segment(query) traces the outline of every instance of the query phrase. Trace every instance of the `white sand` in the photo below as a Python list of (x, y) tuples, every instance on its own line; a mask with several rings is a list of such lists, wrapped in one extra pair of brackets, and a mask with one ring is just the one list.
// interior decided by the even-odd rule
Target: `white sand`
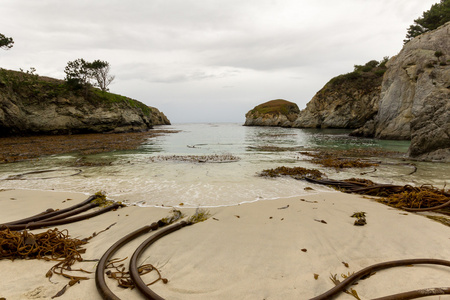
[[(419, 215), (394, 209), (359, 196), (345, 194), (333, 191), (305, 196), (209, 209), (213, 216), (207, 221), (186, 227), (163, 238), (148, 249), (143, 256), (144, 262), (154, 264), (170, 282), (166, 284), (159, 282), (150, 287), (158, 294), (167, 299), (307, 299), (321, 294), (334, 286), (329, 278), (331, 274), (354, 272), (373, 264), (397, 259), (430, 258), (450, 260), (450, 228)], [(128, 233), (168, 215), (170, 209), (128, 207), (80, 222), (61, 226), (58, 229), (67, 229), (72, 237), (84, 238), (117, 222), (110, 230), (98, 235), (87, 244), (84, 259), (99, 259), (112, 244)], [(31, 260), (0, 260), (0, 296), (8, 300), (21, 299), (51, 299), (68, 281), (54, 274), (50, 283), (45, 275), (54, 262)], [(400, 267), (379, 272), (354, 287), (363, 300), (421, 288), (450, 286), (450, 268), (437, 266), (422, 265), (413, 267)], [(0, 224), (42, 212), (48, 208), (64, 208), (87, 198), (85, 194), (16, 190), (0, 191)], [(93, 274), (88, 274), (91, 279), (69, 288), (64, 295), (55, 299), (101, 299), (96, 288)], [(116, 287), (116, 283), (107, 278), (110, 288), (122, 299), (143, 299), (136, 290), (126, 290)], [(149, 233), (128, 244), (115, 257), (129, 257), (142, 241), (149, 237)], [(368, 225), (360, 227), (353, 225), (355, 219), (349, 216), (358, 211), (366, 212)], [(73, 266), (95, 272), (96, 262), (81, 262)], [(420, 298), (423, 299), (450, 299), (450, 295)], [(194, 209), (180, 208), (187, 215), (193, 214)], [(351, 296), (342, 294), (335, 299), (355, 299)], [(318, 280), (314, 279), (314, 274), (319, 274)], [(322, 223), (315, 220), (325, 220), (327, 224)], [(349, 268), (345, 267), (343, 262), (348, 263)]]

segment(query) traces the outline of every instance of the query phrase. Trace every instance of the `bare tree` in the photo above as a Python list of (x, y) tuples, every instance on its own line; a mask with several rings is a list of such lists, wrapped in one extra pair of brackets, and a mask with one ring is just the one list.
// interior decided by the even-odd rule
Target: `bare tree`
[(95, 60), (94, 62), (90, 64), (90, 68), (91, 68), (93, 77), (95, 78), (97, 82), (95, 85), (99, 87), (102, 91), (108, 91), (108, 87), (111, 82), (115, 79), (115, 76), (111, 75), (109, 75), (110, 67), (109, 63), (105, 61)]

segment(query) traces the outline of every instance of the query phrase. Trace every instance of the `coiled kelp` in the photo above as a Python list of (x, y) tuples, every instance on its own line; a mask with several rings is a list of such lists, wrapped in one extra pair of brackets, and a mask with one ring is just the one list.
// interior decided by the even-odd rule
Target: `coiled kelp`
[[(384, 262), (372, 265), (348, 276), (346, 278), (343, 282), (336, 281), (332, 279), (336, 285), (335, 287), (322, 294), (309, 300), (321, 300), (332, 299), (338, 294), (344, 291), (360, 279), (373, 273), (374, 272), (385, 269), (401, 266), (424, 264), (437, 265), (450, 267), (450, 261), (437, 259), (430, 259), (427, 258), (423, 259), (411, 259), (399, 260)], [(432, 295), (443, 295), (450, 294), (450, 287), (446, 287), (435, 289), (431, 288), (409, 292), (378, 298), (377, 299), (393, 300), (402, 299), (412, 299)], [(357, 293), (350, 293), (353, 295), (357, 295)]]
[[(107, 200), (105, 194), (101, 192), (97, 192), (96, 194), (91, 196), (83, 202), (65, 209), (59, 210), (54, 210), (50, 209), (34, 216), (2, 224), (0, 224), (0, 228), (8, 228), (11, 230), (16, 230), (33, 229), (56, 226), (76, 222), (102, 214), (111, 210), (113, 210), (123, 206), (123, 204)], [(79, 215), (80, 213), (98, 206), (102, 207), (101, 209), (88, 213)]]

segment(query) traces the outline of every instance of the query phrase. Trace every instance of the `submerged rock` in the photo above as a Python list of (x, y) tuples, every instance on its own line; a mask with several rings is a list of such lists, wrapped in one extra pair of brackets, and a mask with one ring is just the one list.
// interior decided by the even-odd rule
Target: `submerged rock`
[(281, 99), (277, 99), (266, 102), (257, 106), (251, 110), (246, 114), (246, 120), (244, 126), (269, 126), (290, 127), (292, 126), (292, 122), (296, 120), (300, 111), (297, 104)]

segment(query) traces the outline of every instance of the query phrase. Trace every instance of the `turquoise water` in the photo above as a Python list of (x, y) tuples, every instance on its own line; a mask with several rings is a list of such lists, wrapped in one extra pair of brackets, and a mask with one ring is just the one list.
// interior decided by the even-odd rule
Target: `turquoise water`
[[(298, 152), (315, 148), (327, 149), (378, 148), (406, 153), (410, 142), (402, 141), (385, 141), (348, 137), (348, 131), (341, 130), (294, 129), (270, 127), (245, 127), (240, 124), (224, 124), (178, 124), (171, 126), (161, 126), (156, 128), (180, 131), (148, 139), (139, 149), (131, 151), (121, 151), (85, 156), (75, 154), (57, 155), (30, 161), (0, 165), (0, 188), (23, 188), (30, 189), (84, 192), (88, 194), (103, 190), (113, 199), (144, 206), (176, 206), (182, 203), (186, 207), (232, 205), (245, 202), (303, 195), (312, 191), (305, 191), (305, 187), (311, 185), (304, 182), (288, 178), (269, 179), (257, 176), (263, 170), (280, 166), (316, 168), (327, 174), (329, 178), (340, 179), (355, 177), (365, 178), (382, 183), (409, 184), (419, 185), (429, 183), (439, 187), (450, 181), (450, 164), (409, 162), (403, 158), (369, 158), (383, 163), (378, 168), (352, 169), (339, 172), (332, 169), (322, 168), (309, 162), (307, 157)], [(328, 187), (314, 186), (315, 192), (330, 191)], [(37, 173), (28, 173), (45, 170), (49, 172)], [(409, 174), (417, 167), (417, 172)]]

